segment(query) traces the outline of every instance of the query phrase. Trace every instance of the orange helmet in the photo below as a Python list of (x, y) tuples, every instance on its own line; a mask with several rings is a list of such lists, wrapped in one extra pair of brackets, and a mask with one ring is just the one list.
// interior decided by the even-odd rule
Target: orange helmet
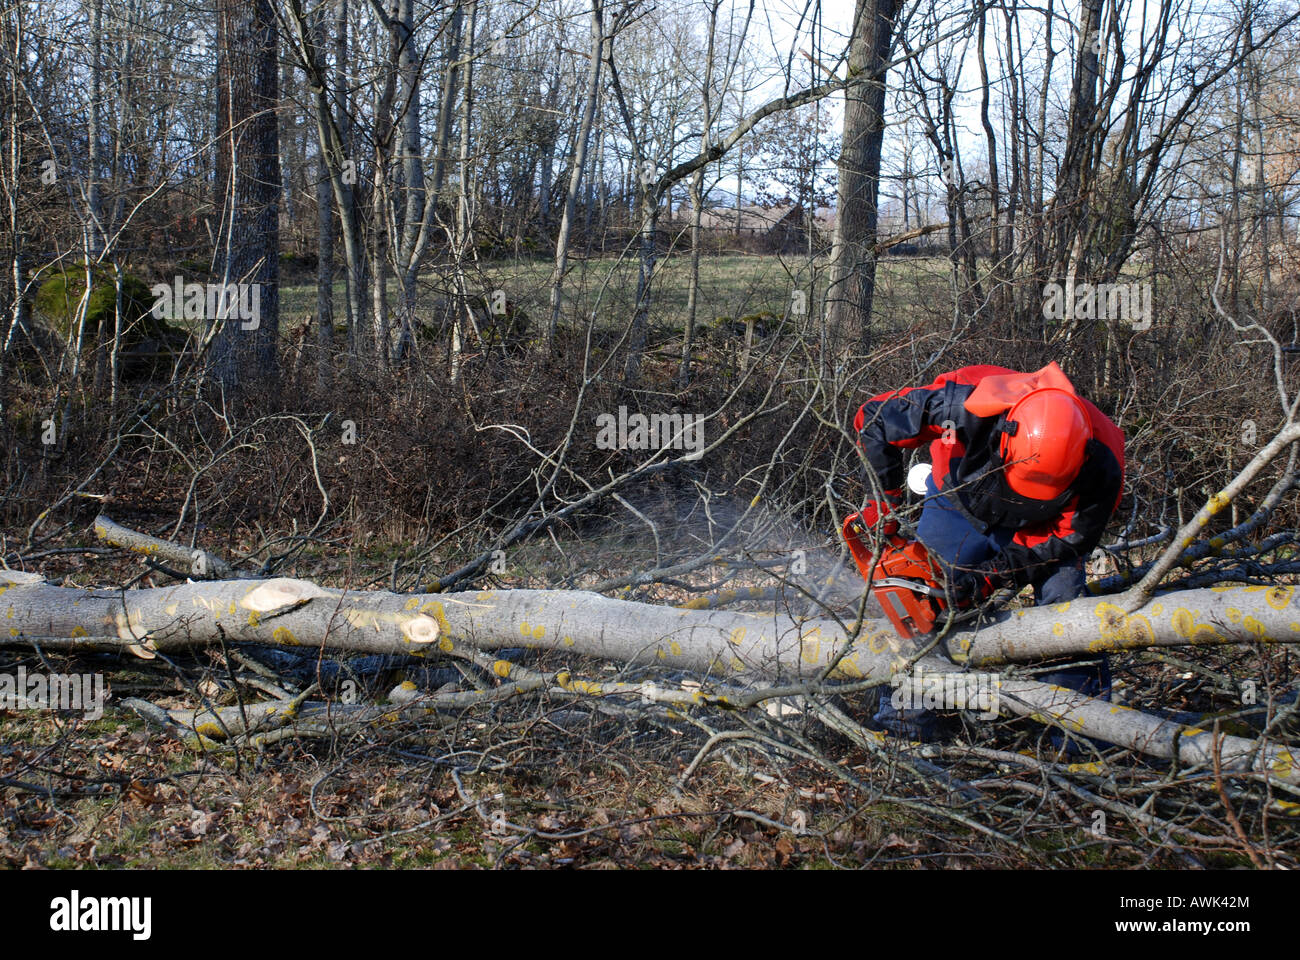
[(1006, 465), (1006, 481), (1014, 492), (1030, 499), (1047, 501), (1061, 496), (1076, 477), (1085, 457), (1086, 444), (1092, 437), (1091, 422), (1081, 402), (1072, 392), (1059, 388), (1045, 388), (1030, 392), (1013, 405), (1006, 415), (1007, 429), (1001, 440), (1001, 456)]

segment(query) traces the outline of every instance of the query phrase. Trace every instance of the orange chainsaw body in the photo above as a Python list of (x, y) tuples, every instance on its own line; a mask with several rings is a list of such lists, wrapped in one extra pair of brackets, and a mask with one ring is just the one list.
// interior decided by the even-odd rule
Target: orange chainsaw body
[(849, 516), (844, 521), (842, 534), (864, 579), (872, 583), (872, 590), (899, 636), (906, 640), (931, 632), (946, 606), (943, 600), (924, 546), (917, 541), (909, 541), (895, 533), (882, 533), (880, 537), (883, 548), (873, 567), (873, 554), (867, 545), (870, 529), (878, 525), (881, 519), (872, 508)]

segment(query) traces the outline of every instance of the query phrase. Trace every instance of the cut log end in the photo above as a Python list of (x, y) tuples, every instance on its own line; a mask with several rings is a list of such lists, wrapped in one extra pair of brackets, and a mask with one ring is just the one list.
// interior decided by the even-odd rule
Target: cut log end
[(139, 625), (138, 621), (139, 617), (138, 611), (134, 613), (129, 610), (118, 611), (114, 616), (117, 635), (122, 640), (127, 641), (126, 649), (139, 659), (148, 660), (155, 659), (157, 649), (152, 639), (148, 635), (148, 631)]
[(404, 704), (409, 703), (415, 700), (419, 694), (419, 688), (412, 682), (407, 679), (392, 689), (389, 694), (389, 701), (396, 704)]
[(269, 613), (316, 598), (332, 596), (330, 592), (308, 581), (286, 578), (275, 578), (263, 582), (253, 589), (239, 603), (245, 609), (261, 613)]
[(413, 643), (428, 644), (436, 642), (440, 633), (440, 626), (435, 619), (427, 615), (420, 614), (409, 619), (403, 623), (401, 629), (405, 637)]

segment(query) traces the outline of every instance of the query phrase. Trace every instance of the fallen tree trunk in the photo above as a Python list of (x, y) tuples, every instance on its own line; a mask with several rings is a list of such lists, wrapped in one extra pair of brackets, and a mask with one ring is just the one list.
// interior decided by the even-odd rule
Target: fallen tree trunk
[[(215, 581), (139, 590), (80, 590), (51, 586), (31, 576), (0, 572), (0, 644), (72, 651), (128, 650), (141, 657), (202, 647), (221, 641), (322, 648), (334, 652), (423, 655), (464, 645), (480, 650), (531, 647), (733, 677), (816, 684), (819, 679), (891, 681), (917, 666), (930, 675), (955, 672), (954, 663), (896, 635), (884, 621), (867, 621), (855, 637), (831, 619), (798, 621), (782, 614), (692, 610), (621, 601), (582, 591), (516, 590), (414, 595), (330, 590), (307, 581), (286, 579)], [(946, 646), (953, 659), (976, 666), (1167, 645), (1300, 641), (1300, 614), (1293, 587), (1232, 586), (1162, 596), (1129, 615), (1105, 597), (1006, 613), (980, 629), (951, 633)], [(1153, 755), (1195, 764), (1209, 761), (1217, 748), (1225, 769), (1257, 768), (1289, 782), (1300, 782), (1300, 772), (1287, 748), (1261, 748), (1245, 738), (1220, 737), (1032, 680), (998, 679), (1001, 708)]]
[[(785, 614), (686, 609), (610, 599), (588, 591), (506, 590), (437, 594), (340, 591), (293, 579), (209, 581), (130, 591), (55, 587), (28, 576), (0, 570), (0, 642), (28, 647), (34, 638), (53, 650), (113, 650), (126, 646), (171, 651), (202, 647), (222, 639), (237, 642), (319, 647), (340, 652), (419, 655), (443, 640), (459, 640), (481, 649), (520, 647), (563, 650), (626, 662), (648, 663), (717, 674), (753, 674), (775, 679), (812, 677), (835, 664), (828, 677), (842, 679), (887, 679), (923, 649), (899, 638), (885, 620), (867, 620), (855, 638), (833, 619), (796, 620)], [(1057, 605), (1001, 613), (975, 630), (954, 630), (945, 640), (954, 661), (980, 666), (1162, 646), (1263, 642), (1300, 643), (1300, 605), (1295, 602), (1296, 588), (1233, 585), (1160, 596), (1134, 614), (1126, 614), (1108, 598), (1088, 598)]]
[(142, 533), (118, 524), (102, 513), (95, 520), (94, 527), (96, 535), (105, 542), (140, 554), (146, 557), (169, 561), (197, 579), (225, 579), (238, 575), (224, 559), (201, 549), (189, 549), (179, 544)]

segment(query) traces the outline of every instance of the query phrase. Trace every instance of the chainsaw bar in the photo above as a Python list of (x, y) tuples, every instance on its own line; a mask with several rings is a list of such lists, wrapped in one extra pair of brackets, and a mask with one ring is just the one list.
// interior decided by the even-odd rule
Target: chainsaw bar
[(892, 577), (886, 577), (873, 579), (873, 587), (877, 588), (886, 587), (898, 587), (941, 599), (946, 600), (946, 594), (944, 590), (927, 582), (908, 578)]
[(937, 618), (944, 622), (961, 623), (976, 618), (982, 610), (982, 606), (972, 606), (961, 608), (949, 618), (947, 612), (946, 590), (926, 582), (906, 578), (886, 577), (873, 581), (873, 587), (900, 587), (924, 594), (945, 601), (944, 616)]

